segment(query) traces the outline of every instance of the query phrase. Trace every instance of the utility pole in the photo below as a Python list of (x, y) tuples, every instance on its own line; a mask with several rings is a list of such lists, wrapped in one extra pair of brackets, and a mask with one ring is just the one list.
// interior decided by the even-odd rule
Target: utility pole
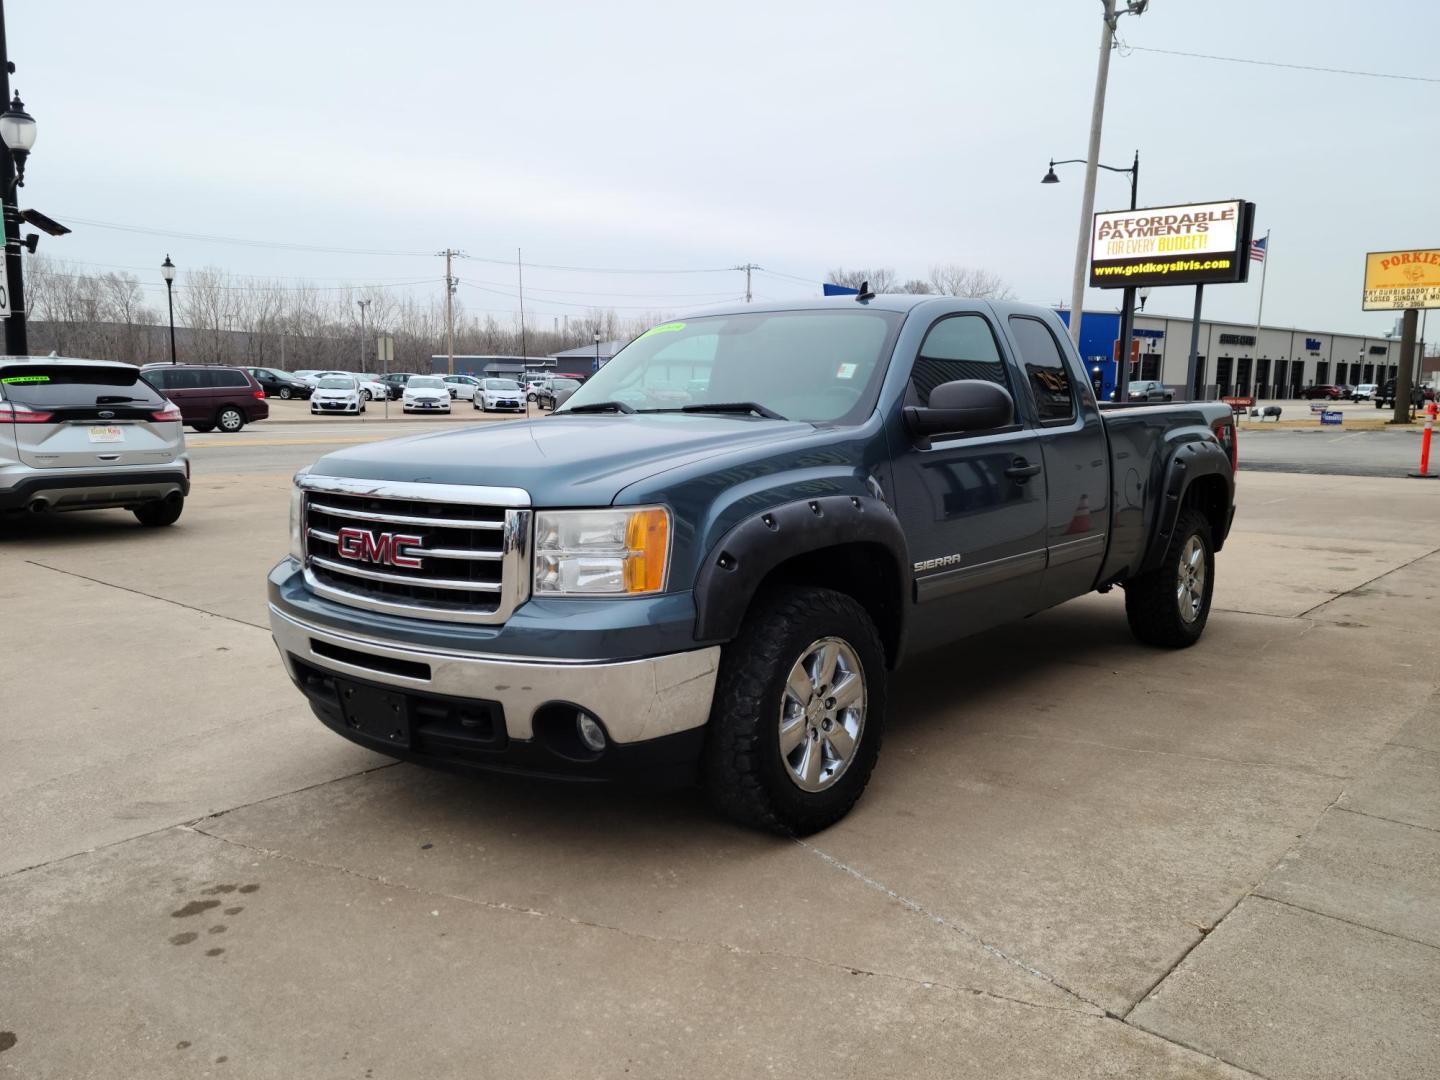
[(360, 331), (359, 354), (359, 364), (357, 368), (357, 373), (363, 373), (366, 367), (365, 348), (365, 329), (367, 308), (372, 301), (369, 299), (361, 299), (356, 301), (360, 311)]
[(523, 289), (523, 265), (521, 261), (521, 249), (517, 247), (517, 271), (519, 295), (519, 326), (521, 343), (522, 361), (528, 359), (528, 351), (526, 341)]
[(1403, 314), (1401, 338), (1401, 354), (1397, 372), (1393, 418), (1392, 423), (1409, 423), (1411, 418), (1414, 356), (1418, 325), (1418, 309), (1412, 308), (1405, 310)]
[(748, 304), (752, 302), (751, 274), (753, 270), (760, 270), (764, 268), (755, 264), (747, 262), (746, 264), (735, 266), (733, 269), (744, 272), (746, 276), (745, 297), (745, 302)]
[(442, 253), (446, 261), (445, 281), (446, 285), (446, 316), (447, 354), (447, 374), (455, 374), (454, 363), (453, 304), (453, 297), (456, 290), (456, 282), (452, 273), (452, 258), (461, 252), (447, 248)]
[[(1104, 9), (1102, 34), (1093, 101), (1080, 220), (1072, 285), (1071, 310), (1069, 328), (1072, 339), (1078, 348), (1093, 218), (1097, 165), (1099, 157), (1110, 56), (1113, 46), (1117, 19), (1116, 0), (1102, 0)], [(1128, 0), (1123, 13), (1139, 15), (1147, 8), (1149, 0)]]

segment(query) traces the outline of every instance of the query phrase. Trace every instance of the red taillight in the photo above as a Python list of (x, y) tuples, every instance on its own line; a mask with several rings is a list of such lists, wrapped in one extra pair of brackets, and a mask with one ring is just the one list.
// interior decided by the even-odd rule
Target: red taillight
[(256, 389), (252, 395), (255, 399), (264, 400), (266, 396), (264, 389)]
[(0, 421), (9, 421), (15, 423), (45, 423), (51, 420), (53, 413), (31, 409), (23, 404), (7, 402), (0, 402)]
[(181, 411), (172, 403), (167, 402), (165, 408), (151, 413), (151, 420), (157, 422), (180, 422), (182, 419)]
[(1216, 421), (1213, 430), (1217, 439), (1225, 450), (1230, 460), (1233, 470), (1238, 470), (1238, 429), (1233, 418)]

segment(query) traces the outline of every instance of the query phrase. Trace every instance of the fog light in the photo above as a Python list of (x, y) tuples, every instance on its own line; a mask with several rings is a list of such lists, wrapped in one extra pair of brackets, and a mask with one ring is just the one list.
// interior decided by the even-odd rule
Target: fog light
[(590, 750), (598, 753), (604, 750), (606, 746), (606, 737), (603, 729), (597, 721), (588, 714), (582, 711), (577, 713), (576, 721), (578, 733), (582, 743)]

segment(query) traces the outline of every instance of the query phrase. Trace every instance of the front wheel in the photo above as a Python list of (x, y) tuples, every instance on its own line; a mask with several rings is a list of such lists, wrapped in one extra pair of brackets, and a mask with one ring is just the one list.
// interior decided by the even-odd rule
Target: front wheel
[(289, 400), (292, 398), (293, 394), (292, 390), (288, 387), (282, 387), (278, 392), (278, 397), (283, 400)]
[(362, 389), (361, 396), (364, 401), (368, 401), (372, 399), (372, 393), (367, 389)]
[(878, 758), (885, 716), (886, 678), (885, 654), (876, 628), (864, 608), (848, 595), (823, 588), (785, 588), (755, 604), (735, 640), (724, 647), (702, 765), (706, 791), (718, 810), (742, 824), (786, 835), (808, 835), (843, 819), (861, 795)]
[(1181, 512), (1169, 545), (1159, 566), (1133, 579), (1124, 585), (1127, 620), (1135, 637), (1146, 644), (1172, 648), (1183, 648), (1195, 644), (1203, 633), (1210, 611), (1214, 580), (1214, 557), (1210, 525), (1204, 515), (1192, 508)]

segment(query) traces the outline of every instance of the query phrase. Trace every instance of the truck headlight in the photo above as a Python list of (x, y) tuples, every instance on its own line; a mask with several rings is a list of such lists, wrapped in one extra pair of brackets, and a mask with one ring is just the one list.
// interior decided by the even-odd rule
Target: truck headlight
[(289, 520), (290, 532), (290, 556), (303, 563), (305, 555), (305, 494), (299, 482), (309, 470), (308, 467), (299, 471), (295, 474), (291, 492)]
[(663, 507), (539, 512), (536, 516), (533, 594), (538, 595), (634, 595), (659, 592), (666, 587), (670, 536), (670, 513)]

